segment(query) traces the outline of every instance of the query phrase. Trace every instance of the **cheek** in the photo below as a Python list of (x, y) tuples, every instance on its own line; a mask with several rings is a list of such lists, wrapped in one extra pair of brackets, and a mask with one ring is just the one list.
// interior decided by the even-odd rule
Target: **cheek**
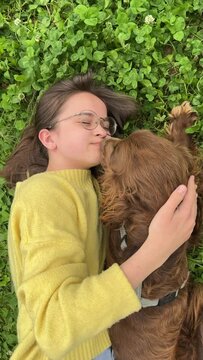
[(67, 150), (69, 150), (81, 153), (81, 155), (85, 152), (86, 152), (89, 147), (89, 144), (85, 136), (78, 135), (77, 137), (74, 137), (74, 135), (67, 137), (69, 138), (64, 138), (63, 143)]
[(58, 149), (62, 152), (68, 153), (69, 152), (73, 154), (74, 156), (74, 152), (79, 152), (81, 153), (86, 152), (91, 143), (90, 134), (88, 131), (84, 131), (81, 129), (83, 131), (79, 131), (80, 129), (77, 129), (69, 127), (68, 129), (63, 128), (57, 129), (56, 134), (55, 132), (55, 137)]

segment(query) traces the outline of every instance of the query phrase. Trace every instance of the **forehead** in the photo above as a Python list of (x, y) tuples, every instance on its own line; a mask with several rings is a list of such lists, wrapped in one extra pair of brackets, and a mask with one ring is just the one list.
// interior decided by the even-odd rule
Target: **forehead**
[(89, 110), (93, 111), (99, 116), (104, 117), (107, 115), (107, 111), (106, 106), (103, 101), (96, 96), (90, 93), (86, 92), (79, 92), (69, 97), (67, 101), (65, 102), (61, 108), (60, 114), (64, 114), (63, 113), (67, 116), (72, 115), (78, 112), (84, 111), (85, 110)]

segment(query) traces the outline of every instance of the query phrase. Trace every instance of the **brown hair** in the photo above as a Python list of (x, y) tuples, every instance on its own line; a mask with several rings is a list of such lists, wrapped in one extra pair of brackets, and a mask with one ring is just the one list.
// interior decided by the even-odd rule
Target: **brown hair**
[[(188, 179), (190, 174), (195, 173), (195, 161), (187, 148), (180, 145), (175, 145), (167, 139), (159, 137), (148, 130), (139, 130), (122, 140), (113, 139), (106, 142), (102, 156), (102, 163), (105, 173), (100, 179), (103, 195), (102, 220), (110, 226), (113, 222), (116, 226), (123, 221), (124, 213), (128, 219), (131, 212), (136, 213), (136, 219), (141, 217), (145, 214), (151, 214), (148, 220), (138, 222), (148, 231), (148, 227), (153, 217), (159, 209), (167, 200), (172, 192), (178, 185), (183, 184), (187, 185)], [(143, 238), (139, 233), (138, 238)], [(126, 205), (126, 211), (122, 210)], [(145, 240), (146, 233), (143, 237)]]
[(53, 126), (56, 122), (56, 118), (62, 106), (67, 100), (73, 94), (85, 91), (93, 94), (102, 100), (106, 105), (108, 114), (114, 117), (118, 124), (120, 129), (127, 118), (128, 117), (136, 112), (136, 105), (133, 99), (126, 95), (117, 93), (103, 85), (98, 85), (93, 78), (92, 73), (90, 72), (84, 75), (80, 75), (68, 80), (61, 80), (48, 89), (41, 97), (37, 104), (35, 112), (30, 125), (25, 128), (20, 142), (8, 160), (4, 168), (0, 171), (0, 176), (4, 177), (10, 187), (15, 186), (16, 182), (21, 181), (32, 175), (46, 170), (48, 163), (48, 155), (46, 149), (39, 140), (38, 135), (41, 129)]

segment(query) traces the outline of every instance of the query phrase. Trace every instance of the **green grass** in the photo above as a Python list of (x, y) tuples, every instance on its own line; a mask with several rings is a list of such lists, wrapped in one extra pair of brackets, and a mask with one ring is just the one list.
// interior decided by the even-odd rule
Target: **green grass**
[[(41, 92), (58, 79), (67, 78), (75, 74), (91, 69), (96, 73), (96, 78), (118, 91), (122, 91), (135, 97), (139, 103), (141, 111), (138, 117), (126, 123), (124, 132), (127, 134), (139, 127), (149, 128), (156, 132), (162, 132), (170, 109), (185, 100), (189, 100), (200, 115), (200, 119), (190, 131), (195, 134), (200, 147), (202, 147), (203, 118), (203, 57), (203, 25), (202, 20), (203, 4), (202, 0), (154, 0), (153, 2), (144, 0), (125, 0), (121, 1), (105, 0), (79, 0), (75, 1), (61, 0), (20, 0), (14, 1), (2, 0), (0, 12), (0, 115), (0, 167), (4, 164), (6, 159), (17, 142), (21, 132), (30, 120), (34, 104)], [(8, 265), (6, 240), (8, 217), (12, 194), (1, 181), (0, 243), (0, 360), (7, 360), (11, 350), (16, 342), (15, 328), (16, 314), (16, 301), (12, 289)], [(190, 255), (190, 265), (193, 276), (198, 281), (203, 282), (203, 250), (201, 248)]]

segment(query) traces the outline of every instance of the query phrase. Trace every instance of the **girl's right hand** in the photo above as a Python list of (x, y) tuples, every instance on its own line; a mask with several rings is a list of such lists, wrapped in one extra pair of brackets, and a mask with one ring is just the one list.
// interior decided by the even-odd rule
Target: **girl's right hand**
[(181, 185), (173, 192), (166, 203), (162, 206), (153, 219), (149, 227), (149, 235), (145, 242), (139, 250), (125, 262), (121, 266), (128, 279), (134, 288), (138, 286), (147, 276), (163, 264), (172, 253), (186, 241), (189, 239), (195, 225), (197, 210), (197, 201), (196, 186), (194, 180), (194, 176), (191, 176), (188, 182), (188, 187)]
[(181, 185), (173, 192), (166, 203), (162, 206), (153, 219), (150, 225), (149, 230), (149, 235), (147, 241), (151, 242), (156, 246), (160, 256), (158, 267), (179, 247), (190, 237), (194, 227), (197, 213), (197, 201), (196, 186), (194, 180), (194, 176), (191, 176), (188, 182), (188, 187)]

